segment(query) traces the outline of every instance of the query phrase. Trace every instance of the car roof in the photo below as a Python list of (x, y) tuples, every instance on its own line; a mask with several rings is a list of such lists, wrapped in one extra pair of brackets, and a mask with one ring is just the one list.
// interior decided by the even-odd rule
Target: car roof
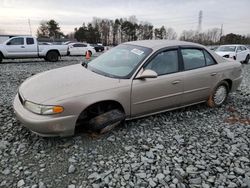
[(135, 41), (123, 43), (125, 44), (136, 45), (150, 48), (154, 50), (157, 50), (165, 47), (178, 46), (192, 46), (201, 47), (205, 48), (202, 45), (190, 42), (175, 40), (138, 40), (140, 41)]

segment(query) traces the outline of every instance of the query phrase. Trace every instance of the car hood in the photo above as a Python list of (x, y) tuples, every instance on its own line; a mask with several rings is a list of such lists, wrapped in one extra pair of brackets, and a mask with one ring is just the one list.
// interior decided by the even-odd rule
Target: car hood
[(221, 52), (223, 51), (215, 51), (216, 55), (217, 53), (218, 55), (223, 57), (225, 55), (231, 55), (232, 56), (236, 54), (234, 52), (226, 51)]
[(46, 104), (46, 102), (51, 100), (55, 102), (61, 100), (72, 97), (89, 94), (95, 92), (112, 89), (113, 88), (120, 87), (121, 83), (119, 79), (111, 78), (103, 76), (93, 72), (91, 70), (84, 68), (82, 65), (78, 64), (76, 65), (66, 66), (66, 67), (55, 69), (38, 74), (27, 79), (19, 88), (19, 92), (24, 99), (40, 104)]

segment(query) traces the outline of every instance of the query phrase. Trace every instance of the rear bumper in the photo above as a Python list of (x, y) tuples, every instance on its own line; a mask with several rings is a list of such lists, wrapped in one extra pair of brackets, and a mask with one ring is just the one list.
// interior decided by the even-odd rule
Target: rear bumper
[(240, 85), (242, 81), (243, 77), (241, 75), (240, 77), (234, 80), (233, 79), (232, 85), (231, 92), (233, 92), (237, 90), (237, 89)]
[(18, 95), (17, 94), (13, 102), (14, 112), (17, 118), (23, 125), (23, 126), (27, 128), (33, 132), (41, 136), (49, 137), (54, 136), (59, 136), (63, 137), (66, 136), (70, 136), (74, 134), (75, 124), (77, 117), (75, 116), (70, 116), (56, 117), (52, 115), (48, 116), (44, 115), (38, 115), (31, 112), (24, 108), (20, 101), (18, 97)]

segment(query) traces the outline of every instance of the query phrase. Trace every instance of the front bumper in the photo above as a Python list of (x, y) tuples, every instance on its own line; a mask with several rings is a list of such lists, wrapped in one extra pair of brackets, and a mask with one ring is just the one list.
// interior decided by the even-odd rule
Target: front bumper
[(15, 114), (18, 120), (27, 128), (33, 132), (41, 136), (49, 137), (54, 136), (62, 136), (62, 137), (66, 136), (70, 136), (74, 134), (75, 127), (75, 123), (77, 119), (77, 117), (72, 115), (68, 116), (56, 117), (52, 115), (48, 116), (44, 115), (38, 115), (31, 112), (24, 108), (24, 107), (20, 101), (18, 95), (16, 95), (13, 103), (14, 111)]

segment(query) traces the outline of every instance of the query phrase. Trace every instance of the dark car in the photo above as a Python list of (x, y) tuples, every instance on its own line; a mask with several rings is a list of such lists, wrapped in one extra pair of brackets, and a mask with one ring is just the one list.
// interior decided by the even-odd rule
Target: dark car
[(96, 44), (90, 44), (91, 46), (95, 48), (96, 52), (100, 52), (104, 51), (104, 46), (103, 46)]

